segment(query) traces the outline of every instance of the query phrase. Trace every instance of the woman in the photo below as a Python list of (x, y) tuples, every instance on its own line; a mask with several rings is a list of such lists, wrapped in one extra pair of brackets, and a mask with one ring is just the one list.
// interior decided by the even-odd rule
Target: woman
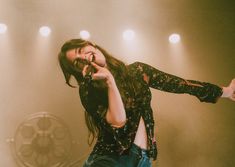
[(219, 97), (227, 97), (235, 101), (235, 78), (228, 87), (220, 87), (216, 85), (208, 83), (190, 80), (186, 80), (179, 77), (162, 72), (146, 64), (139, 62), (127, 65), (113, 57), (100, 47), (91, 42), (80, 39), (72, 39), (63, 45), (59, 54), (59, 60), (61, 68), (65, 77), (66, 82), (70, 87), (75, 87), (69, 83), (72, 76), (75, 78), (79, 86), (79, 92), (82, 104), (86, 111), (85, 113), (86, 123), (90, 133), (93, 138), (97, 138), (96, 143), (92, 152), (86, 161), (83, 167), (150, 167), (151, 163), (150, 158), (156, 159), (157, 155), (157, 151), (156, 142), (154, 134), (154, 124), (153, 113), (150, 105), (151, 97), (150, 87), (164, 91), (175, 93), (187, 93), (195, 96), (201, 101), (215, 103)]

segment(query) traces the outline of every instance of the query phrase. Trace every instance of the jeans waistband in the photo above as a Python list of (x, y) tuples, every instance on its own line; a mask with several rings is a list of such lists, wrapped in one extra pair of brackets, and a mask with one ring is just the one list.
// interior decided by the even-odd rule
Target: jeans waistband
[(136, 153), (141, 156), (144, 156), (149, 157), (148, 150), (140, 148), (140, 147), (133, 143), (131, 149), (132, 152)]

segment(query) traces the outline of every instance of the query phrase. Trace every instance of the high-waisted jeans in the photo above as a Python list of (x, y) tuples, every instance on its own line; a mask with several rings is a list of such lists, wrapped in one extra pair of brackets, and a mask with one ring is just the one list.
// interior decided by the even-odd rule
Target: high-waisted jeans
[(86, 161), (83, 167), (151, 167), (151, 162), (150, 158), (149, 158), (146, 150), (142, 149), (136, 145), (134, 144), (133, 144), (128, 155), (115, 156), (109, 155), (101, 155), (91, 154)]

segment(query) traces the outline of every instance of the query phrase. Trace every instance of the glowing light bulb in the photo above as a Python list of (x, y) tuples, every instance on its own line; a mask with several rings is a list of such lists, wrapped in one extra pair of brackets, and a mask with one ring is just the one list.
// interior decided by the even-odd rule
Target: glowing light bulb
[(130, 30), (125, 30), (123, 33), (123, 39), (127, 41), (133, 40), (135, 36), (135, 32), (134, 31), (129, 29)]
[(47, 26), (42, 26), (39, 30), (40, 34), (45, 37), (49, 36), (51, 32), (51, 29)]
[(90, 33), (88, 31), (84, 30), (80, 31), (80, 36), (82, 39), (86, 39), (85, 40), (90, 38)]
[(172, 33), (169, 37), (169, 42), (175, 44), (175, 43), (179, 43), (181, 39), (180, 35), (175, 33), (173, 35)]

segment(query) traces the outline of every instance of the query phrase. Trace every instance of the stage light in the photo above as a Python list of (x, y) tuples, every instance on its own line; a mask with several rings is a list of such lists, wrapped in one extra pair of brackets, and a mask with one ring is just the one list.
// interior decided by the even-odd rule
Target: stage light
[(0, 34), (4, 34), (7, 30), (7, 25), (3, 23), (0, 23)]
[(175, 44), (175, 43), (179, 43), (181, 39), (179, 34), (173, 33), (175, 34), (171, 34), (169, 37), (169, 42)]
[(90, 38), (90, 33), (88, 31), (84, 30), (80, 31), (80, 37), (85, 40)]
[(45, 37), (49, 36), (51, 32), (51, 29), (50, 28), (46, 26), (42, 26), (39, 30), (40, 34)]
[(129, 29), (130, 30), (125, 30), (123, 33), (123, 39), (127, 41), (133, 40), (135, 36), (135, 32), (134, 31)]

